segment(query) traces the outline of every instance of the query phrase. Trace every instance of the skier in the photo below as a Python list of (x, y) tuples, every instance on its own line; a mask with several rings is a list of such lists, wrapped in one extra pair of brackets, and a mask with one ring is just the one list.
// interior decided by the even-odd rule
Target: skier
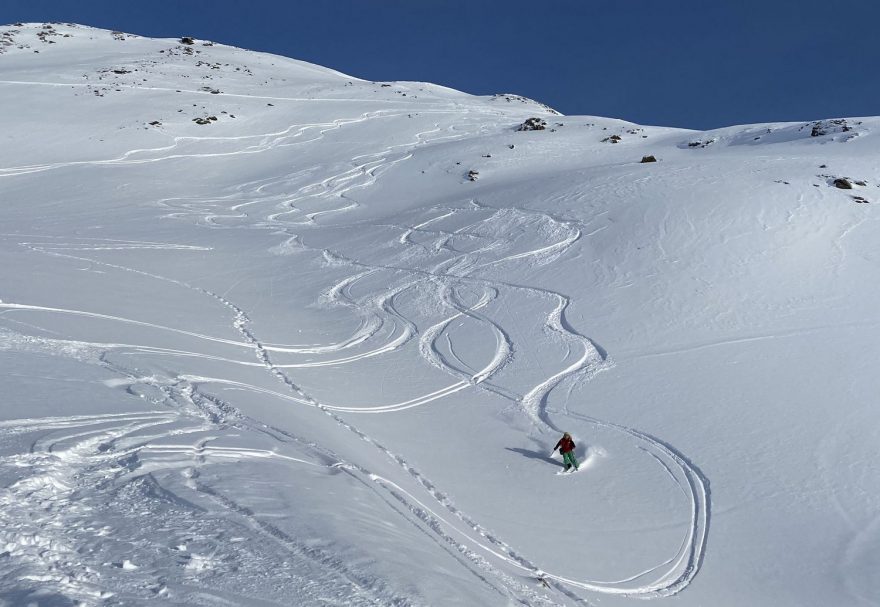
[(579, 465), (575, 457), (574, 450), (576, 446), (569, 433), (565, 432), (562, 438), (558, 441), (551, 454), (558, 449), (562, 455), (565, 466), (565, 471), (568, 471), (572, 466), (576, 472), (579, 467)]

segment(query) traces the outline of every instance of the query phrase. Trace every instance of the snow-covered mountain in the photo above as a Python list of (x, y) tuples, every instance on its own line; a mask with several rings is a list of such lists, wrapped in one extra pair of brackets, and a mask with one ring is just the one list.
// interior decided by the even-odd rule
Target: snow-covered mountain
[[(17, 24), (0, 28), (0, 378), (0, 605), (635, 605), (789, 606), (876, 605), (880, 599), (880, 412), (877, 408), (880, 275), (880, 118), (857, 118), (731, 127), (708, 132), (641, 126), (606, 118), (566, 116), (515, 94), (481, 98), (427, 83), (365, 81), (314, 65), (201, 40), (151, 39), (73, 25)], [(564, 430), (573, 433), (582, 469), (564, 476), (553, 447)]]

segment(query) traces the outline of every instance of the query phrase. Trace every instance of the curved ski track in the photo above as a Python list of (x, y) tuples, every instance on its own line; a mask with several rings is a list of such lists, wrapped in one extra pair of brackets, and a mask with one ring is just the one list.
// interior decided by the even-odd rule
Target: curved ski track
[[(38, 532), (19, 522), (25, 511), (67, 512), (70, 520), (91, 521), (70, 496), (91, 483), (116, 488), (146, 477), (135, 469), (149, 461), (151, 472), (166, 466), (188, 466), (193, 488), (225, 510), (243, 528), (326, 571), (357, 604), (408, 604), (408, 599), (329, 554), (307, 546), (198, 479), (198, 467), (211, 460), (272, 458), (294, 466), (313, 466), (345, 472), (376, 491), (393, 511), (414, 522), (492, 590), (523, 605), (554, 605), (552, 598), (496, 568), (488, 558), (500, 560), (545, 583), (571, 600), (588, 603), (573, 590), (646, 598), (673, 595), (687, 586), (699, 570), (705, 551), (710, 507), (708, 481), (688, 459), (672, 447), (636, 429), (569, 412), (549, 411), (548, 396), (558, 385), (598, 373), (611, 364), (603, 352), (565, 320), (569, 297), (554, 291), (498, 280), (493, 271), (509, 263), (550, 264), (564, 254), (583, 236), (577, 223), (525, 208), (493, 209), (473, 200), (466, 207), (436, 207), (414, 225), (399, 225), (400, 261), (383, 265), (349, 258), (337, 251), (321, 251), (328, 264), (352, 267), (353, 273), (325, 290), (324, 304), (347, 307), (360, 318), (359, 328), (341, 342), (324, 344), (280, 344), (264, 342), (250, 329), (248, 313), (223, 296), (191, 283), (88, 257), (88, 252), (120, 248), (198, 250), (188, 245), (78, 238), (66, 243), (43, 238), (21, 244), (36, 253), (75, 259), (163, 281), (213, 299), (228, 310), (239, 340), (211, 336), (129, 318), (68, 309), (0, 301), (0, 316), (32, 312), (81, 315), (114, 323), (124, 323), (228, 346), (257, 360), (133, 344), (74, 342), (0, 332), (0, 348), (47, 351), (75, 356), (87, 349), (97, 353), (99, 363), (119, 374), (130, 392), (151, 398), (158, 410), (146, 413), (7, 421), (0, 423), (0, 434), (47, 432), (27, 453), (0, 459), (0, 466), (29, 466), (34, 470), (0, 492), (0, 544), (25, 576), (48, 570), (42, 581), (70, 590), (88, 602), (109, 597), (114, 586), (95, 571), (72, 573), (64, 568), (76, 546), (69, 539), (77, 531), (40, 524)], [(387, 413), (424, 405), (475, 386), (506, 398), (528, 415), (537, 431), (558, 430), (550, 414), (563, 414), (599, 428), (624, 434), (652, 456), (691, 503), (690, 527), (677, 553), (651, 569), (617, 581), (574, 580), (548, 572), (465, 513), (408, 461), (360, 431), (339, 413)], [(385, 170), (412, 157), (415, 146), (467, 134), (441, 135), (439, 128), (416, 135), (415, 141), (356, 157), (336, 174), (287, 189), (317, 169), (271, 180), (242, 185), (240, 191), (223, 199), (162, 201), (175, 217), (198, 216), (211, 228), (254, 228), (281, 231), (306, 251), (295, 228), (315, 229), (319, 218), (356, 207), (350, 191), (371, 186)], [(448, 386), (398, 403), (359, 407), (318, 401), (295, 382), (286, 370), (300, 367), (347, 364), (400, 349), (416, 338), (423, 361), (454, 379)], [(232, 405), (204, 391), (212, 383), (272, 394), (286, 401), (319, 408), (341, 426), (383, 453), (426, 493), (422, 497), (356, 463), (345, 461), (321, 446), (243, 415)], [(546, 335), (576, 354), (571, 362), (520, 395), (495, 380), (511, 364), (518, 346), (508, 330), (490, 313), (493, 302), (523, 297), (545, 300), (549, 310), (540, 322)], [(124, 350), (149, 355), (202, 358), (264, 368), (282, 384), (277, 392), (223, 378), (211, 378), (182, 372), (172, 377), (143, 377), (107, 356)], [(269, 450), (211, 447), (205, 439), (196, 445), (150, 444), (155, 439), (229, 428), (258, 432), (310, 454), (314, 461)], [(382, 115), (380, 111), (322, 124), (296, 125), (277, 133), (223, 139), (257, 142), (224, 154), (248, 154), (283, 145), (302, 145), (307, 131), (323, 132)], [(463, 317), (482, 326), (495, 336), (496, 352), (481, 368), (473, 368), (456, 353), (450, 324)], [(0, 170), (0, 177), (79, 164), (120, 164), (158, 161), (182, 155), (170, 153), (187, 138), (178, 138), (167, 149), (131, 151), (113, 160), (38, 165)], [(443, 318), (420, 331), (418, 318), (407, 318), (396, 305), (401, 295), (414, 292), (432, 293), (447, 311)], [(520, 250), (506, 235), (505, 225), (523, 226), (545, 240), (541, 247)], [(388, 289), (356, 296), (352, 287), (381, 273), (394, 278)], [(415, 249), (443, 258), (432, 266), (406, 265)], [(447, 231), (440, 227), (445, 220), (472, 215), (468, 226)], [(304, 354), (323, 358), (306, 362), (274, 360)], [(164, 584), (158, 579), (151, 587), (159, 597)], [(100, 536), (100, 529), (85, 526), (82, 532)]]

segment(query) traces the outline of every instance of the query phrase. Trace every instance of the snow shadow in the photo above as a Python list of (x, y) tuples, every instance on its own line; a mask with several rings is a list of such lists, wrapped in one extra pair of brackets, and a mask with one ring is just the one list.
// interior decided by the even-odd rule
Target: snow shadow
[(42, 591), (24, 590), (26, 589), (18, 590), (14, 589), (9, 591), (0, 592), (0, 605), (4, 606), (31, 605), (37, 605), (40, 607), (75, 607), (78, 603), (71, 599), (60, 594)]
[(534, 459), (544, 461), (558, 467), (560, 466), (560, 462), (552, 458), (548, 453), (522, 448), (508, 448), (506, 450), (514, 452), (530, 459)]

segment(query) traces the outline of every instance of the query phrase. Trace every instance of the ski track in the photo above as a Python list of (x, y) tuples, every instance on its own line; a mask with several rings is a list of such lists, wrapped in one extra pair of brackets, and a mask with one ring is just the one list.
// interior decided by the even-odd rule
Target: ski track
[[(17, 520), (34, 505), (47, 512), (65, 511), (70, 520), (84, 520), (72, 495), (92, 483), (111, 488), (144, 477), (137, 467), (146, 466), (150, 475), (169, 466), (190, 466), (194, 490), (220, 507), (252, 533), (265, 538), (282, 550), (330, 571), (357, 604), (409, 604), (410, 599), (329, 554), (308, 546), (198, 479), (198, 468), (212, 461), (274, 459), (288, 465), (340, 470), (375, 488), (391, 510), (411, 521), (495, 592), (523, 605), (550, 605), (555, 601), (494, 566), (487, 557), (548, 583), (548, 588), (571, 600), (590, 604), (572, 590), (645, 598), (669, 596), (685, 588), (701, 568), (709, 526), (710, 485), (699, 469), (673, 447), (635, 429), (567, 411), (559, 413), (548, 408), (549, 395), (560, 384), (590, 377), (613, 364), (603, 351), (573, 328), (564, 316), (570, 302), (565, 294), (493, 278), (506, 263), (550, 264), (564, 255), (583, 237), (576, 223), (517, 206), (498, 210), (473, 201), (466, 207), (428, 209), (428, 217), (400, 229), (394, 241), (406, 251), (413, 248), (449, 256), (430, 267), (358, 261), (336, 251), (320, 251), (328, 264), (349, 266), (355, 272), (325, 290), (324, 305), (347, 307), (361, 320), (355, 333), (336, 343), (303, 345), (263, 343), (251, 329), (248, 314), (226, 297), (191, 283), (83, 256), (91, 252), (139, 249), (204, 251), (208, 248), (166, 243), (81, 239), (71, 242), (20, 242), (34, 253), (87, 262), (117, 271), (131, 272), (211, 298), (228, 310), (240, 339), (216, 337), (129, 318), (80, 310), (0, 301), (0, 316), (33, 312), (74, 315), (178, 334), (252, 353), (255, 361), (143, 344), (92, 343), (0, 333), (0, 348), (42, 348), (61, 353), (65, 347), (96, 350), (102, 365), (127, 378), (119, 382), (132, 394), (162, 394), (152, 402), (163, 409), (138, 413), (0, 421), (0, 435), (44, 433), (25, 454), (2, 456), (0, 466), (32, 466), (34, 470), (0, 492), (0, 539), (24, 578), (36, 582), (35, 571), (49, 571), (41, 582), (57, 586), (86, 601), (106, 600), (114, 587), (97, 570), (73, 567), (75, 529), (50, 529), (43, 521), (34, 532)], [(446, 396), (476, 386), (511, 400), (532, 422), (538, 433), (559, 430), (552, 417), (557, 413), (629, 437), (655, 460), (691, 503), (690, 526), (677, 553), (652, 568), (616, 581), (575, 580), (548, 572), (466, 514), (407, 460), (359, 430), (340, 413), (389, 413), (436, 402)], [(292, 229), (316, 229), (320, 217), (357, 208), (350, 192), (373, 185), (386, 170), (411, 158), (415, 147), (442, 139), (466, 137), (467, 133), (430, 138), (442, 131), (438, 128), (416, 134), (414, 141), (354, 157), (339, 173), (284, 191), (303, 175), (244, 184), (243, 190), (225, 199), (162, 200), (171, 217), (200, 217), (203, 224), (216, 229), (244, 227), (280, 231), (309, 251)], [(421, 359), (457, 380), (443, 388), (397, 403), (358, 407), (320, 402), (292, 379), (286, 369), (348, 364), (403, 348), (416, 336)], [(420, 498), (397, 482), (341, 458), (308, 440), (250, 418), (205, 389), (211, 385), (236, 387), (319, 409), (341, 426), (391, 459), (428, 498)], [(511, 364), (518, 345), (492, 313), (492, 303), (526, 297), (546, 300), (549, 310), (539, 323), (544, 333), (576, 354), (573, 360), (520, 396), (492, 380)], [(376, 118), (401, 116), (390, 110), (365, 113), (357, 118), (293, 126), (276, 133), (217, 139), (224, 142), (258, 140), (242, 149), (214, 153), (167, 154), (178, 146), (210, 138), (181, 137), (165, 148), (129, 151), (115, 159), (0, 168), (0, 177), (73, 166), (154, 162), (175, 158), (256, 153), (278, 147), (313, 142), (330, 130)], [(208, 377), (182, 372), (170, 377), (145, 377), (110, 360), (108, 354), (129, 351), (152, 355), (201, 358), (264, 368), (283, 386), (279, 392), (220, 377)], [(319, 463), (272, 450), (210, 446), (206, 438), (193, 445), (150, 441), (231, 428), (264, 434), (311, 454)], [(478, 370), (461, 360), (450, 325), (461, 318), (477, 324), (495, 336), (494, 355)], [(395, 301), (408, 292), (434, 293), (448, 314), (420, 331), (418, 318), (406, 318)], [(518, 251), (503, 227), (510, 224), (532, 229), (547, 241), (541, 247)], [(398, 277), (390, 288), (355, 297), (352, 286), (383, 273)], [(435, 227), (443, 221), (471, 214), (474, 221), (451, 232)], [(329, 357), (316, 362), (276, 362), (274, 357), (305, 354)], [(468, 252), (454, 247), (462, 238), (478, 246)], [(309, 211), (310, 202), (342, 204)], [(226, 203), (227, 214), (209, 210)], [(311, 130), (318, 131), (315, 139), (302, 138)], [(247, 223), (223, 225), (233, 218)]]
[[(411, 112), (404, 110), (375, 110), (354, 118), (336, 119), (330, 122), (295, 124), (276, 132), (234, 136), (175, 136), (169, 145), (159, 147), (130, 150), (114, 158), (61, 162), (0, 168), (0, 178), (16, 176), (64, 168), (84, 166), (119, 166), (143, 164), (186, 158), (200, 158), (223, 157), (262, 153), (277, 148), (311, 143), (324, 137), (326, 132), (373, 119), (388, 117), (401, 117)], [(176, 149), (188, 143), (240, 142), (248, 140), (258, 140), (257, 142), (244, 148), (213, 152), (171, 153)], [(419, 114), (447, 114), (454, 113), (454, 109), (426, 109)], [(312, 139), (299, 139), (314, 129), (318, 134)], [(338, 179), (343, 176), (337, 176), (333, 179)]]

